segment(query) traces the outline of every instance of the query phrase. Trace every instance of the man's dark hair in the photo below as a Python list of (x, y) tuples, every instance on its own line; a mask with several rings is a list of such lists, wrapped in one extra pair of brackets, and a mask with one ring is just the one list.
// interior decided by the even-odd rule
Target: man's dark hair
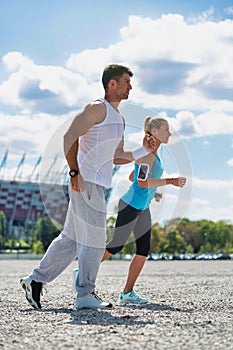
[(103, 73), (102, 78), (102, 83), (105, 90), (107, 90), (109, 82), (112, 79), (118, 81), (119, 78), (125, 73), (126, 73), (131, 77), (133, 76), (133, 72), (127, 67), (122, 65), (114, 64), (109, 64), (111, 65), (106, 66)]

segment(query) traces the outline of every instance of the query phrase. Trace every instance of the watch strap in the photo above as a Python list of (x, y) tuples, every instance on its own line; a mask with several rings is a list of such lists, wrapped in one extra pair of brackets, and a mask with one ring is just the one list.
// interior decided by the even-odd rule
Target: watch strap
[(69, 175), (72, 177), (77, 176), (79, 174), (79, 170), (75, 169), (71, 169), (69, 172)]

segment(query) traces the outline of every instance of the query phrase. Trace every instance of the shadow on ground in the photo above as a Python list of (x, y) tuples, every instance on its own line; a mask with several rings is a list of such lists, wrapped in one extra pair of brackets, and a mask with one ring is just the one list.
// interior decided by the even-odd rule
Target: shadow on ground
[(104, 326), (111, 325), (139, 325), (144, 326), (150, 324), (152, 325), (156, 323), (152, 320), (151, 315), (151, 311), (148, 315), (149, 320), (145, 320), (145, 316), (143, 321), (140, 316), (130, 314), (132, 309), (145, 310), (158, 312), (163, 311), (173, 312), (192, 313), (197, 310), (191, 309), (181, 309), (165, 305), (150, 303), (151, 304), (138, 305), (128, 304), (127, 306), (121, 305), (117, 307), (120, 308), (120, 315), (113, 314), (111, 313), (116, 312), (116, 308), (111, 309), (107, 310), (103, 310), (83, 309), (77, 310), (66, 308), (50, 308), (38, 310), (30, 309), (25, 309), (20, 312), (37, 312), (45, 314), (53, 313), (58, 314), (65, 314), (70, 315), (71, 320), (67, 322), (67, 324), (88, 325), (100, 325)]

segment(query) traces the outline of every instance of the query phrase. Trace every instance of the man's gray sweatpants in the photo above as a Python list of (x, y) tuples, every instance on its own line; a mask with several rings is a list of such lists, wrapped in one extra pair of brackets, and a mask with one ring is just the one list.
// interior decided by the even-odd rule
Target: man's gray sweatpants
[(106, 212), (105, 191), (104, 187), (94, 184), (86, 182), (84, 192), (80, 193), (70, 190), (70, 200), (66, 218), (63, 230), (57, 238), (53, 240), (39, 264), (32, 272), (30, 276), (35, 281), (44, 283), (51, 282), (73, 262), (76, 257), (78, 257), (78, 265), (79, 271), (77, 281), (77, 295), (82, 296), (94, 290), (97, 276), (103, 254), (105, 249), (106, 239)]

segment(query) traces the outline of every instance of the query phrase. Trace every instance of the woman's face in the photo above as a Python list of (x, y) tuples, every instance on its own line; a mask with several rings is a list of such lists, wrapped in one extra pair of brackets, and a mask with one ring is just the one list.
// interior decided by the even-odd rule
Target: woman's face
[(154, 136), (162, 143), (168, 143), (169, 138), (171, 135), (170, 131), (169, 130), (169, 126), (167, 122), (163, 122), (159, 129), (155, 128), (154, 129)]

